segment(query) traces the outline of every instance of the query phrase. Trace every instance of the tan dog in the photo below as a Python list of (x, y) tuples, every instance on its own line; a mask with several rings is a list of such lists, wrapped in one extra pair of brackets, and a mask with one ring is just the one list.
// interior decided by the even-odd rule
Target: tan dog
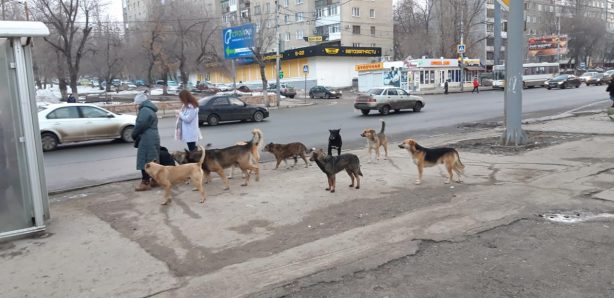
[(368, 149), (370, 161), (373, 161), (372, 156), (372, 151), (375, 150), (377, 160), (381, 159), (380, 158), (380, 147), (383, 147), (385, 152), (385, 156), (384, 160), (388, 158), (388, 142), (387, 138), (385, 134), (385, 122), (382, 118), (380, 120), (382, 124), (380, 132), (376, 133), (375, 129), (366, 129), (361, 133), (361, 137), (366, 138), (368, 143)]
[(307, 149), (305, 145), (299, 142), (284, 144), (279, 144), (269, 143), (264, 147), (264, 151), (272, 153), (275, 157), (277, 162), (275, 169), (276, 171), (283, 160), (287, 168), (288, 166), (286, 159), (289, 158), (294, 158), (294, 163), (292, 167), (296, 166), (299, 156), (304, 160), (306, 169), (309, 165), (306, 157)]
[[(264, 141), (264, 139), (263, 134), (261, 130), (257, 128), (256, 128), (252, 130), (253, 140), (251, 151), (252, 163), (258, 165), (260, 160), (260, 148)], [(231, 173), (227, 178), (232, 179), (236, 165), (231, 168)], [(235, 143), (235, 145), (243, 145), (248, 144), (246, 143), (250, 141), (242, 141)]]
[[(150, 162), (145, 165), (145, 170), (159, 185), (163, 187), (165, 191), (164, 195), (165, 199), (162, 203), (162, 205), (168, 204), (171, 200), (172, 195), (171, 190), (172, 186), (181, 182), (185, 182), (189, 178), (192, 184), (201, 194), (201, 203), (204, 203), (206, 196), (203, 184), (204, 172), (203, 174), (202, 166), (205, 159), (205, 154), (202, 155), (198, 163), (190, 163), (173, 166), (163, 166), (155, 162)], [(204, 148), (199, 146), (203, 152)]]
[(419, 176), (415, 183), (421, 185), (424, 166), (425, 167), (431, 167), (440, 164), (444, 164), (448, 173), (446, 184), (450, 183), (453, 178), (453, 172), (457, 173), (457, 182), (462, 183), (461, 174), (463, 174), (465, 166), (462, 163), (460, 159), (459, 154), (454, 148), (427, 148), (420, 146), (414, 139), (406, 139), (399, 147), (408, 151), (412, 157), (413, 161), (417, 166)]

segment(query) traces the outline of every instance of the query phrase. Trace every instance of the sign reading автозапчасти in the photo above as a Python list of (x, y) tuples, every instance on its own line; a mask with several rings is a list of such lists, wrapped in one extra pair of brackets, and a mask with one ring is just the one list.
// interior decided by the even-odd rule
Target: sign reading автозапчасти
[(251, 50), (253, 46), (253, 41), (255, 32), (255, 28), (254, 24), (246, 24), (244, 25), (223, 29), (222, 36), (224, 48), (224, 55), (225, 59), (234, 59), (244, 57), (251, 57), (253, 54)]

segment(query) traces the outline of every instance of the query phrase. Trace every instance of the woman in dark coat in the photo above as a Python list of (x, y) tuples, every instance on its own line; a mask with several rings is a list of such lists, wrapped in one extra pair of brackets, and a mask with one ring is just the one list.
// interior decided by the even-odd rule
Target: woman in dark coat
[(132, 133), (132, 137), (135, 142), (135, 146), (138, 148), (137, 155), (137, 170), (140, 170), (142, 174), (142, 182), (134, 189), (137, 191), (145, 191), (151, 189), (151, 177), (143, 170), (146, 163), (156, 160), (159, 160), (160, 138), (157, 126), (158, 120), (156, 113), (158, 109), (147, 97), (145, 94), (138, 94), (135, 98), (134, 102), (137, 104), (139, 109), (134, 129)]

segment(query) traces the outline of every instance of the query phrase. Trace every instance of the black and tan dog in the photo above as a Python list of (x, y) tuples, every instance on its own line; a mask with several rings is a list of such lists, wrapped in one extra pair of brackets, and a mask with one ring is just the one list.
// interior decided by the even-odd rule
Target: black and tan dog
[[(252, 137), (253, 135), (252, 142), (252, 148), (251, 152), (252, 156), (252, 163), (258, 165), (260, 161), (260, 148), (264, 141), (264, 137), (262, 132), (259, 128), (254, 128), (252, 131)], [(227, 178), (232, 179), (234, 175), (235, 166), (232, 166), (232, 168), (229, 176)], [(235, 143), (235, 145), (243, 145), (248, 144), (246, 143), (250, 141), (242, 141)]]
[(264, 151), (272, 153), (276, 159), (276, 167), (273, 169), (278, 169), (279, 165), (283, 161), (287, 168), (287, 163), (286, 159), (290, 158), (294, 158), (294, 163), (292, 167), (296, 166), (298, 161), (298, 157), (300, 157), (304, 160), (306, 169), (309, 165), (306, 157), (307, 149), (305, 145), (299, 142), (293, 142), (295, 143), (283, 144), (279, 144), (269, 143), (264, 147)]
[(380, 147), (384, 148), (385, 155), (384, 159), (388, 159), (388, 142), (387, 138), (385, 134), (385, 121), (382, 119), (380, 119), (381, 123), (381, 128), (379, 133), (376, 133), (375, 129), (370, 128), (366, 129), (361, 133), (361, 137), (367, 138), (369, 157), (371, 162), (373, 160), (372, 155), (372, 151), (375, 150), (376, 155), (376, 159), (379, 160), (380, 158)]
[(326, 155), (322, 149), (317, 149), (313, 148), (311, 155), (310, 160), (315, 161), (319, 168), (327, 175), (328, 181), (328, 186), (326, 190), (331, 192), (335, 192), (336, 182), (336, 173), (337, 173), (345, 169), (351, 179), (351, 183), (348, 187), (354, 187), (354, 182), (356, 179), (356, 189), (360, 189), (360, 176), (364, 176), (363, 175), (360, 169), (360, 162), (358, 157), (353, 154), (347, 153), (337, 156)]
[(448, 173), (448, 178), (445, 183), (447, 184), (451, 182), (453, 178), (453, 172), (457, 173), (457, 182), (462, 183), (461, 176), (463, 173), (465, 167), (462, 163), (458, 151), (453, 148), (428, 148), (420, 146), (414, 139), (406, 139), (399, 147), (408, 151), (412, 157), (413, 161), (418, 166), (418, 178), (415, 183), (421, 185), (424, 166), (425, 167), (431, 167), (440, 164), (444, 164)]
[[(259, 182), (259, 164), (252, 164), (252, 154), (254, 138), (243, 145), (234, 145), (226, 148), (218, 149), (206, 149), (205, 160), (202, 167), (208, 183), (211, 179), (211, 172), (217, 173), (223, 181), (225, 186), (224, 189), (228, 190), (230, 188), (228, 179), (224, 172), (224, 170), (233, 166), (238, 166), (242, 171), (245, 177), (245, 181), (241, 186), (248, 186), (252, 171), (256, 176), (255, 180)], [(187, 154), (188, 161), (192, 161), (201, 158), (202, 152), (200, 149), (195, 151), (189, 151)]]
[[(155, 162), (150, 162), (145, 165), (144, 169), (159, 185), (163, 187), (165, 191), (164, 195), (165, 199), (162, 204), (165, 205), (170, 202), (172, 197), (171, 190), (172, 186), (181, 182), (184, 182), (189, 179), (194, 187), (201, 193), (201, 203), (204, 203), (206, 196), (203, 184), (203, 162), (205, 159), (205, 155), (202, 155), (196, 163), (190, 163), (172, 166), (167, 166), (161, 165)], [(200, 145), (199, 147), (204, 150)]]

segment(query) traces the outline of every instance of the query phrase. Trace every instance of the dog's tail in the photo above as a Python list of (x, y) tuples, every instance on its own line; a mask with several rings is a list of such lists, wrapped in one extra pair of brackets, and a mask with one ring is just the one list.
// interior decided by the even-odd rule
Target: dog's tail
[(359, 166), (358, 171), (358, 175), (362, 177), (363, 175)]
[[(201, 151), (202, 152), (201, 157), (198, 163), (199, 167), (202, 168), (203, 163), (205, 159), (206, 152), (205, 148), (201, 145), (198, 146)], [(210, 145), (209, 143), (208, 145)]]
[(453, 162), (454, 171), (459, 175), (463, 173), (465, 168), (464, 164), (461, 161), (458, 151), (454, 150), (454, 164)]
[(382, 119), (380, 119), (381, 123), (382, 123), (381, 127), (380, 134), (383, 134), (385, 132), (385, 128), (386, 124), (384, 120)]

